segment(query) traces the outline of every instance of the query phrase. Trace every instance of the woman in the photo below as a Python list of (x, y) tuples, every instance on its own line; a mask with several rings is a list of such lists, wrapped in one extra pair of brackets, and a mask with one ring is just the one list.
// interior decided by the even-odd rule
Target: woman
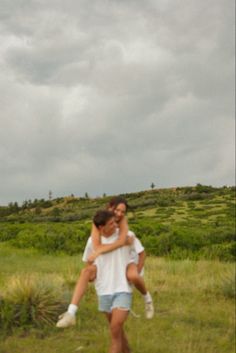
[(76, 324), (76, 313), (78, 309), (78, 306), (87, 288), (88, 282), (95, 280), (97, 268), (93, 262), (96, 258), (98, 256), (104, 253), (112, 251), (124, 245), (130, 245), (134, 242), (138, 256), (138, 262), (136, 263), (133, 261), (128, 264), (126, 274), (128, 281), (134, 285), (144, 297), (146, 314), (146, 318), (151, 319), (154, 314), (154, 310), (151, 296), (149, 292), (147, 291), (144, 280), (141, 274), (145, 259), (145, 252), (140, 242), (137, 238), (127, 237), (128, 233), (128, 225), (126, 217), (126, 214), (128, 207), (126, 200), (120, 197), (115, 197), (110, 202), (107, 208), (114, 212), (115, 217), (119, 231), (119, 237), (117, 241), (111, 244), (101, 244), (101, 237), (97, 228), (93, 223), (92, 228), (92, 233), (91, 235), (94, 252), (89, 258), (89, 262), (85, 268), (81, 272), (73, 294), (72, 299), (67, 311), (60, 316), (56, 326), (60, 328), (68, 327)]

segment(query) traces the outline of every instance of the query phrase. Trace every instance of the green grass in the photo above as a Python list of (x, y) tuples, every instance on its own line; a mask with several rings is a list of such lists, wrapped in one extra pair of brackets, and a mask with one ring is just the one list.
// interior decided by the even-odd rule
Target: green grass
[[(156, 314), (153, 320), (145, 321), (143, 300), (138, 292), (134, 292), (133, 311), (141, 317), (137, 318), (130, 315), (126, 327), (130, 343), (134, 353), (234, 353), (235, 306), (232, 294), (235, 287), (234, 277), (235, 267), (233, 263), (223, 263), (216, 261), (172, 261), (162, 258), (148, 257), (145, 268), (145, 280), (153, 296), (156, 309)], [(2, 332), (2, 341), (0, 347), (0, 353), (63, 353), (67, 352), (98, 353), (104, 353), (108, 351), (109, 337), (106, 321), (102, 314), (97, 311), (97, 301), (93, 285), (89, 286), (87, 294), (81, 304), (78, 314), (76, 327), (61, 331), (54, 327), (45, 327), (41, 329), (19, 327), (14, 329), (12, 333), (7, 335)], [(12, 277), (16, 275), (23, 278), (26, 273), (50, 281), (57, 281), (60, 290), (67, 291), (68, 302), (72, 291), (71, 287), (75, 282), (82, 264), (80, 256), (56, 255), (44, 255), (30, 249), (15, 249), (3, 244), (0, 247), (0, 266), (1, 270), (0, 283), (0, 292), (4, 292)]]

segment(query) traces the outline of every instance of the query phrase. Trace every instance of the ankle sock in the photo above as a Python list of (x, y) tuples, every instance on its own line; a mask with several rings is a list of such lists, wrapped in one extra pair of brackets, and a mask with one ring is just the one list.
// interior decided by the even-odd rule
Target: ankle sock
[(152, 302), (152, 298), (149, 292), (148, 292), (144, 295), (143, 295), (145, 303), (148, 303)]
[(78, 309), (78, 306), (74, 304), (70, 304), (67, 311), (72, 315), (74, 315), (75, 316)]

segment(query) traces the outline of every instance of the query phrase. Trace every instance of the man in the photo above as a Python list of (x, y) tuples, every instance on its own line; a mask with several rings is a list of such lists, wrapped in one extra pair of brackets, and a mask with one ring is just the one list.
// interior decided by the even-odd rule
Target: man
[[(130, 246), (124, 246), (108, 253), (102, 254), (96, 258), (95, 262), (97, 269), (97, 275), (95, 281), (95, 287), (98, 297), (99, 311), (104, 312), (108, 320), (111, 337), (111, 343), (109, 353), (129, 353), (130, 351), (127, 338), (124, 332), (123, 326), (128, 317), (131, 306), (132, 298), (132, 289), (126, 277), (126, 270), (127, 266), (130, 261)], [(114, 214), (109, 211), (106, 210), (102, 211), (98, 211), (93, 220), (101, 235), (102, 244), (110, 244), (117, 240), (119, 234), (116, 228), (116, 224)], [(83, 256), (83, 261), (88, 261), (89, 257), (93, 250), (91, 237), (89, 238)]]

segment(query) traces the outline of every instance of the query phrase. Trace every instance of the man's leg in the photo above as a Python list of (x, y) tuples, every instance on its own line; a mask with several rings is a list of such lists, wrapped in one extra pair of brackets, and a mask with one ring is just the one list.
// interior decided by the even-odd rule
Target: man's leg
[(111, 337), (111, 344), (110, 348), (109, 353), (131, 353), (128, 343), (127, 339), (123, 330), (123, 327), (124, 323), (128, 317), (129, 313), (129, 311), (121, 308), (116, 308), (112, 310), (111, 316), (109, 321)]
[(93, 281), (96, 277), (96, 273), (97, 269), (95, 265), (91, 265), (82, 269), (73, 294), (72, 299), (67, 311), (59, 317), (59, 320), (56, 325), (59, 328), (63, 328), (75, 325), (76, 322), (75, 317), (78, 307), (79, 304), (86, 291), (89, 281)]
[(122, 329), (122, 353), (131, 353), (131, 352), (130, 345), (129, 347), (128, 341), (123, 328)]
[(143, 296), (145, 303), (146, 318), (151, 319), (154, 315), (154, 308), (152, 298), (149, 292), (147, 291), (143, 277), (138, 273), (137, 265), (134, 263), (130, 263), (127, 267), (127, 273), (126, 273), (128, 281), (134, 285), (140, 292)]
[[(127, 338), (124, 332), (123, 327), (122, 329), (122, 333), (121, 337), (122, 343), (122, 351), (120, 352), (125, 353), (131, 353), (131, 352), (128, 342)], [(106, 316), (108, 320), (110, 326), (111, 323), (112, 315), (111, 313), (105, 313)]]

